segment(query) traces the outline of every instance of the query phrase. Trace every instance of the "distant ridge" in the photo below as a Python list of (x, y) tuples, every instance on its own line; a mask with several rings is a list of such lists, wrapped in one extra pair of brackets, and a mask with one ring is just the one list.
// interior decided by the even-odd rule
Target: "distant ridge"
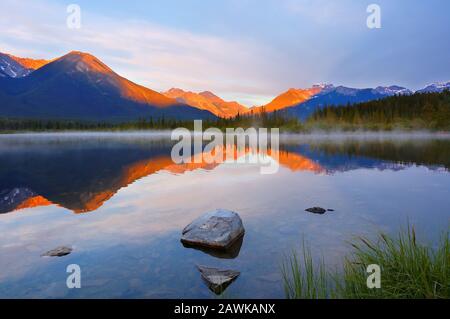
[(176, 99), (178, 102), (187, 104), (196, 107), (200, 109), (209, 111), (217, 116), (222, 117), (233, 117), (240, 113), (241, 114), (248, 112), (248, 109), (244, 106), (234, 101), (230, 102), (225, 101), (210, 91), (206, 91), (198, 93), (187, 91), (177, 88), (173, 88), (163, 93), (161, 93), (168, 97)]
[(325, 88), (320, 86), (313, 86), (312, 88), (304, 89), (298, 89), (292, 88), (276, 97), (269, 103), (263, 106), (259, 107), (252, 108), (253, 112), (259, 112), (263, 110), (266, 112), (271, 112), (284, 109), (290, 107), (297, 105), (309, 99), (313, 96), (321, 92)]
[(52, 60), (39, 59), (23, 58), (8, 54), (8, 56), (25, 68), (28, 69), (33, 70), (33, 71), (38, 69), (52, 61)]
[(389, 86), (379, 86), (375, 88), (354, 88), (342, 86), (335, 86), (331, 84), (324, 84), (320, 85), (316, 85), (309, 89), (292, 89), (279, 95), (271, 102), (263, 107), (267, 112), (271, 112), (275, 110), (284, 110), (288, 114), (302, 119), (306, 119), (310, 115), (316, 110), (331, 105), (342, 105), (366, 102), (396, 95), (406, 95), (413, 94), (413, 91), (403, 87), (395, 85)]
[(49, 60), (38, 59), (24, 58), (18, 57), (13, 55), (0, 52), (0, 77), (11, 77), (13, 78), (27, 76), (32, 72), (49, 63)]
[(448, 82), (438, 82), (428, 85), (424, 88), (420, 90), (416, 91), (419, 93), (432, 93), (441, 92), (448, 89), (449, 91), (450, 89), (450, 81), (446, 81)]

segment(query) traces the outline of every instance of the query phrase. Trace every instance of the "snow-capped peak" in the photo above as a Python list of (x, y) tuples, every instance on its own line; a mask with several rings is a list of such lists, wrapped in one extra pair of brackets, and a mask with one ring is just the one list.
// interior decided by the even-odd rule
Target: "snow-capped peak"
[(322, 90), (322, 91), (325, 90), (330, 90), (335, 88), (333, 84), (327, 83), (317, 83), (313, 85), (312, 88), (318, 88)]
[(448, 82), (438, 82), (427, 85), (426, 87), (415, 92), (422, 93), (426, 93), (441, 92), (447, 89), (450, 89), (450, 81), (446, 81)]
[(379, 86), (373, 90), (379, 94), (391, 96), (396, 95), (408, 95), (413, 93), (412, 91), (406, 88), (400, 86), (394, 85), (386, 87), (380, 86)]

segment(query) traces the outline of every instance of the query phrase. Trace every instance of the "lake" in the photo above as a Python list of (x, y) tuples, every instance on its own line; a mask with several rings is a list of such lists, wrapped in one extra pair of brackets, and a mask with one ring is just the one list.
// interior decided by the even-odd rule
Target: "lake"
[[(172, 143), (166, 133), (69, 133), (65, 134), (34, 134), (0, 135), (0, 298), (218, 298), (205, 286), (195, 265), (200, 265), (238, 270), (242, 275), (226, 289), (221, 298), (285, 298), (280, 270), (284, 258), (294, 251), (300, 251), (303, 241), (308, 244), (316, 258), (323, 258), (330, 269), (338, 269), (343, 259), (352, 250), (349, 242), (357, 236), (373, 237), (379, 231), (395, 234), (409, 223), (415, 226), (420, 241), (435, 245), (443, 231), (448, 229), (450, 218), (450, 137), (446, 135), (415, 134), (325, 135), (287, 135), (282, 137), (278, 160), (280, 167), (276, 174), (261, 175), (259, 164), (228, 162), (220, 164), (195, 163), (178, 165), (172, 162), (170, 155)], [(200, 215), (218, 208), (233, 210), (241, 216), (246, 232), (241, 242), (232, 254), (221, 254), (184, 247), (180, 241), (181, 230)], [(78, 264), (81, 270), (82, 289), (68, 289), (66, 285), (68, 264)], [(59, 258), (40, 257), (46, 251), (62, 245), (74, 247), (72, 254)], [(305, 212), (312, 205), (334, 210), (321, 215)]]

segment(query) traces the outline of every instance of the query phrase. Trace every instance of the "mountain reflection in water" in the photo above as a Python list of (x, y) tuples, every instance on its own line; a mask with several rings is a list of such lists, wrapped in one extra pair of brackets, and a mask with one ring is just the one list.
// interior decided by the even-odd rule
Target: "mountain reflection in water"
[[(162, 138), (134, 141), (94, 138), (88, 140), (66, 139), (35, 140), (19, 138), (13, 142), (4, 139), (0, 140), (0, 213), (6, 213), (26, 208), (56, 204), (77, 213), (83, 213), (95, 211), (111, 198), (121, 189), (144, 177), (163, 171), (175, 174), (181, 174), (198, 169), (214, 170), (220, 163), (206, 163), (203, 159), (203, 154), (194, 154), (192, 163), (175, 164), (170, 157), (172, 143), (168, 139)], [(321, 141), (281, 144), (280, 149), (277, 153), (269, 149), (266, 154), (278, 160), (280, 166), (294, 171), (309, 171), (319, 174), (330, 174), (363, 168), (399, 170), (412, 165), (424, 165), (431, 169), (449, 170), (450, 166), (450, 140), (437, 139), (433, 140), (407, 141), (378, 140), (372, 141), (351, 140), (335, 141)], [(251, 149), (237, 150), (235, 146), (218, 149), (225, 156), (231, 151), (231, 157), (235, 160), (256, 151)]]

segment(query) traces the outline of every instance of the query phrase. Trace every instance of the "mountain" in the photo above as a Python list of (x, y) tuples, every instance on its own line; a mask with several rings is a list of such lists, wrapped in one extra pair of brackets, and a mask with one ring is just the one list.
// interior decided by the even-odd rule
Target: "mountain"
[(439, 82), (431, 84), (420, 90), (416, 91), (418, 93), (438, 93), (442, 92), (447, 89), (449, 89), (450, 91), (450, 81), (446, 82), (443, 82), (439, 83)]
[(379, 99), (390, 96), (397, 95), (412, 94), (413, 92), (403, 87), (395, 86), (384, 87), (380, 86), (374, 89), (372, 88), (365, 88), (361, 89), (342, 86), (336, 86), (330, 84), (326, 85), (323, 85), (318, 93), (311, 96), (304, 101), (295, 105), (291, 105), (286, 111), (291, 115), (304, 119), (313, 113), (316, 109), (331, 105), (344, 105), (365, 102)]
[(178, 88), (173, 88), (168, 91), (161, 93), (166, 96), (177, 100), (178, 102), (187, 104), (200, 109), (209, 111), (217, 116), (222, 117), (235, 117), (238, 113), (242, 114), (248, 112), (248, 109), (244, 106), (234, 101), (230, 102), (225, 101), (216, 95), (209, 91), (205, 91), (200, 93), (196, 93), (188, 91), (183, 90)]
[(0, 51), (0, 77), (7, 77), (14, 78), (23, 77), (28, 75), (35, 70), (41, 67), (50, 62), (50, 61), (40, 59), (40, 60), (25, 58), (17, 57), (9, 54), (1, 53)]
[(382, 129), (390, 128), (411, 130), (416, 129), (439, 130), (446, 131), (450, 130), (450, 91), (423, 93), (398, 95), (361, 103), (356, 103), (349, 106), (337, 107), (330, 106), (324, 109), (317, 110), (308, 120), (310, 125), (324, 129), (331, 128), (335, 129), (346, 128), (355, 130), (358, 129)]
[(316, 85), (309, 89), (292, 89), (279, 95), (271, 102), (264, 107), (268, 113), (277, 110), (286, 109), (287, 114), (298, 117), (304, 120), (316, 110), (328, 106), (333, 106), (361, 103), (397, 95), (410, 95), (414, 93), (418, 93), (441, 92), (446, 89), (450, 89), (450, 82), (443, 83), (435, 83), (415, 92), (406, 88), (397, 85), (387, 86), (379, 86), (375, 88), (363, 88), (361, 89), (342, 86), (335, 86), (331, 84), (320, 85)]
[(52, 61), (50, 60), (41, 59), (37, 59), (18, 57), (13, 55), (7, 54), (10, 58), (19, 64), (24, 68), (32, 71), (36, 70)]
[(0, 78), (0, 116), (54, 119), (101, 120), (128, 120), (146, 117), (165, 117), (181, 119), (198, 119), (214, 117), (211, 113), (180, 103), (157, 92), (132, 82), (116, 73), (98, 59), (90, 54), (73, 51), (45, 65), (26, 76), (12, 78), (6, 77)]
[(378, 93), (386, 96), (403, 95), (409, 95), (414, 93), (414, 92), (410, 90), (400, 86), (393, 85), (388, 87), (379, 86), (374, 89), (374, 91)]
[(292, 88), (276, 97), (269, 103), (265, 105), (260, 107), (256, 107), (252, 108), (252, 112), (259, 112), (263, 110), (266, 112), (271, 112), (284, 109), (297, 105), (306, 101), (315, 95), (321, 92), (325, 87), (318, 85), (316, 85), (311, 88), (305, 89), (298, 89)]

